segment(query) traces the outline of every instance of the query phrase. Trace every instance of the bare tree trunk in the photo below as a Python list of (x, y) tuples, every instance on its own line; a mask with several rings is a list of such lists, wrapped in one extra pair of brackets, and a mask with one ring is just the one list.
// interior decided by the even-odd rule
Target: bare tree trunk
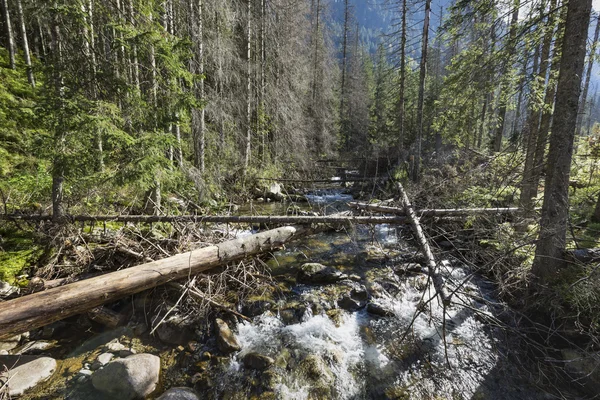
[(192, 21), (193, 26), (191, 28), (194, 33), (197, 48), (196, 59), (196, 72), (199, 76), (195, 85), (197, 99), (201, 103), (201, 107), (194, 107), (192, 114), (193, 121), (192, 125), (194, 142), (195, 156), (195, 165), (203, 175), (205, 171), (205, 125), (205, 107), (203, 103), (205, 98), (204, 67), (203, 14), (203, 0), (197, 0), (197, 9), (198, 13)]
[(342, 49), (342, 62), (341, 91), (340, 95), (341, 99), (340, 106), (340, 119), (341, 137), (343, 148), (346, 149), (348, 142), (348, 131), (346, 110), (347, 72), (347, 55), (349, 24), (350, 11), (349, 0), (344, 0), (344, 5), (345, 9), (344, 14), (344, 25)]
[(2, 8), (4, 19), (4, 24), (7, 36), (7, 45), (9, 53), (9, 60), (11, 69), (16, 69), (14, 37), (12, 29), (9, 9), (8, 0), (2, 0)]
[(587, 32), (589, 24), (592, 0), (569, 1), (561, 57), (553, 127), (548, 156), (548, 163), (539, 237), (536, 248), (536, 254), (532, 269), (533, 274), (541, 284), (551, 283), (564, 263), (564, 257), (569, 210), (569, 182), (579, 98), (581, 93), (581, 82), (586, 52)]
[[(533, 170), (535, 159), (535, 150), (537, 138), (539, 117), (539, 112), (534, 108), (533, 104), (535, 101), (535, 93), (529, 93), (528, 111), (528, 115), (523, 128), (523, 139), (525, 146), (526, 156), (521, 187), (520, 202), (525, 209), (531, 209), (532, 201), (533, 196), (531, 195), (533, 182)], [(540, 47), (536, 45), (534, 55), (532, 76), (536, 76), (538, 72), (540, 53)]]
[(31, 57), (25, 22), (22, 6), (22, 0), (16, 0), (19, 23), (20, 26), (23, 45), (24, 56), (27, 69), (27, 74), (28, 80), (32, 87), (35, 88), (35, 79), (33, 73)]
[[(138, 93), (140, 92), (140, 81), (139, 68), (137, 46), (135, 41), (131, 44), (132, 62), (132, 66), (134, 83)], [(129, 22), (131, 26), (135, 26), (135, 17), (133, 5), (133, 0), (128, 0), (128, 14)]]
[(244, 177), (246, 174), (249, 166), (251, 153), (251, 141), (252, 137), (251, 133), (251, 117), (252, 95), (251, 85), (252, 73), (251, 63), (252, 61), (251, 45), (252, 33), (252, 0), (247, 0), (247, 58), (246, 60), (247, 64), (246, 85), (247, 94), (246, 108), (246, 132), (244, 156), (243, 169)]
[[(64, 125), (61, 116), (59, 116), (59, 122), (55, 128), (55, 153), (53, 161), (52, 178), (52, 203), (53, 213), (52, 217), (54, 221), (60, 221), (64, 215), (63, 199), (64, 191), (65, 161), (64, 159), (66, 134)], [(62, 54), (60, 32), (59, 24), (57, 15), (53, 15), (52, 38), (52, 44), (54, 68), (54, 80), (56, 100), (59, 108), (63, 108), (63, 99), (64, 93), (62, 71)], [(54, 6), (57, 7), (56, 1)]]
[(401, 40), (400, 57), (400, 77), (399, 100), (398, 112), (399, 116), (398, 120), (400, 133), (398, 146), (400, 156), (404, 149), (404, 143), (405, 137), (404, 133), (405, 121), (405, 93), (406, 71), (406, 53), (407, 31), (407, 0), (402, 0)]
[[(542, 134), (540, 120), (542, 114), (542, 110), (534, 110), (532, 116), (530, 130), (533, 148), (527, 150), (528, 154), (531, 158), (526, 165), (530, 169), (523, 175), (528, 177), (527, 183), (523, 185), (521, 196), (521, 202), (523, 207), (527, 210), (533, 210), (533, 199), (537, 196), (539, 177), (542, 174), (540, 169), (543, 162), (546, 144), (546, 137)], [(550, 13), (544, 28), (544, 37), (542, 45), (538, 75), (538, 80), (542, 82), (546, 82), (546, 76), (548, 72), (550, 61), (550, 53), (555, 23), (554, 13)], [(554, 93), (550, 79), (546, 85), (546, 96), (553, 96), (550, 98), (546, 97), (547, 104), (548, 108), (553, 101)], [(552, 0), (550, 4), (550, 11), (556, 8), (557, 0)], [(560, 50), (560, 46), (555, 45), (555, 52)]]
[(586, 108), (588, 93), (591, 77), (593, 67), (596, 56), (596, 52), (600, 33), (600, 13), (597, 18), (597, 21), (595, 29), (594, 37), (590, 51), (590, 56), (589, 54), (587, 69), (585, 81), (583, 88), (583, 92), (580, 100), (576, 128), (576, 134), (581, 136), (583, 117), (586, 111)]
[(508, 57), (501, 73), (501, 78), (503, 81), (499, 100), (500, 104), (499, 115), (499, 122), (494, 137), (493, 151), (500, 152), (501, 148), (505, 125), (505, 121), (507, 112), (508, 93), (511, 89), (509, 86), (509, 80), (507, 76), (505, 76), (508, 69), (512, 68), (513, 59), (512, 55), (516, 45), (515, 41), (516, 37), (516, 29), (518, 21), (520, 2), (520, 0), (513, 0), (513, 9), (510, 26), (507, 49)]
[(431, 0), (425, 0), (425, 17), (423, 25), (422, 44), (419, 81), (419, 87), (417, 109), (417, 132), (415, 156), (412, 180), (417, 183), (420, 177), (423, 130), (423, 116), (425, 80), (427, 71), (427, 54), (428, 46), (429, 26), (431, 7)]
[[(534, 198), (537, 194), (541, 178), (544, 168), (544, 162), (547, 144), (548, 136), (550, 132), (550, 126), (552, 118), (552, 109), (555, 101), (556, 89), (557, 87), (556, 80), (559, 69), (562, 49), (562, 41), (564, 33), (564, 21), (566, 18), (566, 7), (560, 18), (560, 22), (558, 25), (556, 37), (545, 96), (544, 103), (544, 107), (541, 113), (541, 117), (534, 158), (534, 165), (532, 171), (532, 177), (531, 194)], [(533, 207), (533, 201), (528, 207)]]

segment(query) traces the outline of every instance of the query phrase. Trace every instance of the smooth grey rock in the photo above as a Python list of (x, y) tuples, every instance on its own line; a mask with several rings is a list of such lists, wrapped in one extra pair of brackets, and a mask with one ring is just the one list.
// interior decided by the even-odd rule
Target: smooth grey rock
[(104, 353), (100, 354), (97, 358), (97, 361), (104, 365), (108, 363), (113, 359), (114, 355), (112, 353), (106, 352), (108, 353)]
[(170, 389), (161, 395), (157, 400), (200, 400), (200, 398), (196, 392), (193, 389), (185, 387), (176, 387)]
[(242, 360), (243, 364), (247, 368), (258, 370), (264, 370), (271, 366), (274, 362), (273, 358), (254, 352), (252, 352), (245, 355)]
[(215, 321), (215, 327), (217, 338), (217, 344), (220, 351), (227, 354), (241, 350), (241, 346), (239, 342), (236, 337), (230, 329), (228, 325), (221, 319), (217, 318)]
[(92, 385), (98, 390), (110, 396), (115, 399), (126, 400), (145, 397), (154, 391), (159, 380), (160, 372), (160, 358), (151, 354), (138, 354), (124, 358), (115, 360), (110, 362), (92, 375)]
[(127, 347), (119, 342), (116, 338), (105, 345), (104, 348), (107, 351), (113, 353), (118, 353), (123, 350), (127, 350)]
[(6, 297), (9, 296), (14, 293), (18, 292), (18, 288), (13, 286), (6, 282), (2, 281), (0, 281), (0, 298)]
[(346, 278), (347, 276), (337, 269), (317, 263), (305, 263), (300, 268), (297, 275), (297, 281), (301, 283), (318, 284), (323, 284), (334, 283)]
[(9, 381), (9, 388), (8, 392), (9, 396), (19, 396), (29, 389), (50, 378), (57, 368), (57, 363), (55, 359), (48, 357), (37, 357), (39, 358), (25, 359), (27, 361), (14, 367), (12, 362), (2, 362), (0, 366), (3, 369), (8, 369), (8, 372), (4, 372), (0, 374), (0, 381), (3, 382)]

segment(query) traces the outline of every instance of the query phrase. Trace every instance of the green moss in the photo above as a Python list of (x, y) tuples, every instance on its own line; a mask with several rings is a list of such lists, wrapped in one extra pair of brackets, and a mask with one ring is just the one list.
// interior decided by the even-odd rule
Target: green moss
[(25, 269), (37, 263), (44, 253), (44, 249), (40, 246), (34, 243), (34, 238), (32, 233), (23, 231), (17, 231), (1, 230), (0, 235), (5, 240), (2, 244), (2, 252), (0, 252), (0, 280), (13, 284), (27, 285), (27, 282), (22, 280), (20, 282), (17, 278)]

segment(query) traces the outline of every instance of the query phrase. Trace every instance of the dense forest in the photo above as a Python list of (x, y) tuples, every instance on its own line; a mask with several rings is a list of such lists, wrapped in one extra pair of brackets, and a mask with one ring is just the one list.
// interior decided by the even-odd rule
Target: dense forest
[[(106, 328), (147, 325), (149, 332), (129, 336), (178, 345), (185, 361), (160, 357), (162, 389), (192, 382), (196, 391), (210, 390), (212, 398), (493, 398), (492, 370), (522, 369), (531, 379), (509, 378), (510, 383), (568, 398), (599, 390), (600, 282), (597, 265), (600, 242), (600, 103), (596, 62), (600, 30), (600, 17), (590, 0), (382, 0), (375, 2), (355, 0), (0, 0), (0, 327), (0, 350), (12, 355), (30, 354), (27, 329), (35, 340), (56, 338), (43, 332), (66, 318), (83, 337)], [(360, 309), (377, 318), (401, 317), (399, 298), (415, 289), (423, 293), (410, 322), (381, 333), (374, 322), (359, 335), (381, 337), (385, 344), (372, 340), (393, 364), (394, 377), (363, 372), (371, 365), (336, 356), (315, 359), (299, 350), (282, 368), (273, 346), (257, 346), (266, 326), (285, 325), (277, 335), (326, 315), (327, 337), (337, 344), (352, 340), (334, 339)], [(458, 379), (450, 367), (462, 368), (462, 352), (448, 348), (468, 342), (468, 337), (452, 337), (460, 312), (472, 312), (483, 298), (489, 301), (477, 317), (523, 345), (516, 357), (506, 347), (508, 364), (477, 358), (483, 378)], [(441, 351), (429, 367), (444, 384), (405, 364), (425, 348), (423, 343), (403, 344), (410, 329), (435, 324)], [(295, 237), (329, 234), (304, 248), (337, 243), (330, 229), (346, 232), (357, 254), (322, 255), (298, 249), (300, 255), (273, 254)], [(108, 365), (128, 359), (119, 346), (90, 378), (80, 397), (111, 382)], [(364, 238), (391, 225), (399, 230), (392, 249), (381, 244), (376, 257)], [(233, 374), (242, 370), (288, 372), (268, 387)], [(333, 306), (309, 305), (303, 285), (334, 284), (337, 290), (318, 292)], [(140, 291), (151, 292), (154, 320), (142, 323), (135, 316)], [(28, 398), (62, 398), (71, 386), (52, 380)], [(154, 392), (158, 377), (151, 390), (103, 391), (111, 396), (142, 397)], [(171, 339), (189, 318), (198, 330), (179, 341)], [(298, 278), (271, 279), (286, 261)], [(0, 398), (23, 394), (12, 390), (0, 372)], [(241, 383), (232, 395), (218, 378)], [(404, 241), (417, 249), (414, 259), (402, 254)], [(193, 274), (181, 267), (185, 255), (197, 267)], [(466, 307), (465, 289), (482, 291)], [(229, 354), (240, 351), (236, 368), (227, 366)], [(388, 275), (372, 275), (374, 258)], [(65, 369), (70, 356), (53, 349)], [(422, 275), (390, 283), (388, 274), (402, 276)], [(102, 283), (104, 294), (94, 300), (95, 282)], [(495, 286), (489, 293), (476, 280), (482, 278)], [(296, 387), (304, 378), (312, 382), (309, 390)], [(374, 299), (389, 296), (390, 310)], [(152, 270), (171, 267), (151, 281)], [(203, 271), (216, 266), (224, 269), (212, 275)], [(186, 285), (170, 282), (189, 277)], [(245, 224), (231, 231), (229, 224)], [(76, 286), (81, 279), (91, 286)]]

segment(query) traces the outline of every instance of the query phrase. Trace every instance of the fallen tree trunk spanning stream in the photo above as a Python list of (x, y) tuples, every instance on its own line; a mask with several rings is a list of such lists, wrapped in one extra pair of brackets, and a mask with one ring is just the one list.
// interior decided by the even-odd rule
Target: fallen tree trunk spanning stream
[[(99, 215), (95, 216), (83, 215), (68, 215), (63, 218), (64, 221), (73, 222), (102, 222), (106, 221), (117, 222), (148, 223), (169, 222), (210, 223), (245, 223), (268, 224), (299, 224), (342, 223), (365, 224), (403, 224), (407, 223), (406, 218), (400, 217), (372, 216), (363, 216), (341, 215), (340, 214), (325, 216), (214, 216), (192, 215), (170, 216), (140, 215)], [(52, 215), (35, 215), (5, 214), (0, 216), (0, 220), (31, 221), (48, 221), (52, 220)]]
[(171, 257), (57, 287), (4, 302), (0, 302), (0, 340), (13, 336), (89, 310), (109, 302), (173, 281), (195, 275), (211, 268), (261, 253), (273, 250), (292, 240), (313, 232), (313, 230), (296, 226), (287, 226), (228, 241)]
[[(475, 208), (453, 209), (428, 209), (414, 210), (416, 215), (423, 217), (446, 216), (469, 215), (500, 214), (511, 214), (520, 212), (521, 209), (516, 207), (509, 208)], [(406, 213), (405, 208), (392, 207), (376, 204), (371, 204), (356, 202), (349, 202), (348, 206), (352, 208), (375, 212), (400, 215), (405, 217)]]
[(437, 263), (425, 236), (416, 213), (412, 206), (406, 193), (402, 185), (398, 181), (397, 185), (405, 212), (411, 224), (419, 246), (425, 257), (429, 275), (437, 295), (439, 295), (444, 305), (450, 304), (450, 296), (445, 290), (442, 277), (437, 273)]

